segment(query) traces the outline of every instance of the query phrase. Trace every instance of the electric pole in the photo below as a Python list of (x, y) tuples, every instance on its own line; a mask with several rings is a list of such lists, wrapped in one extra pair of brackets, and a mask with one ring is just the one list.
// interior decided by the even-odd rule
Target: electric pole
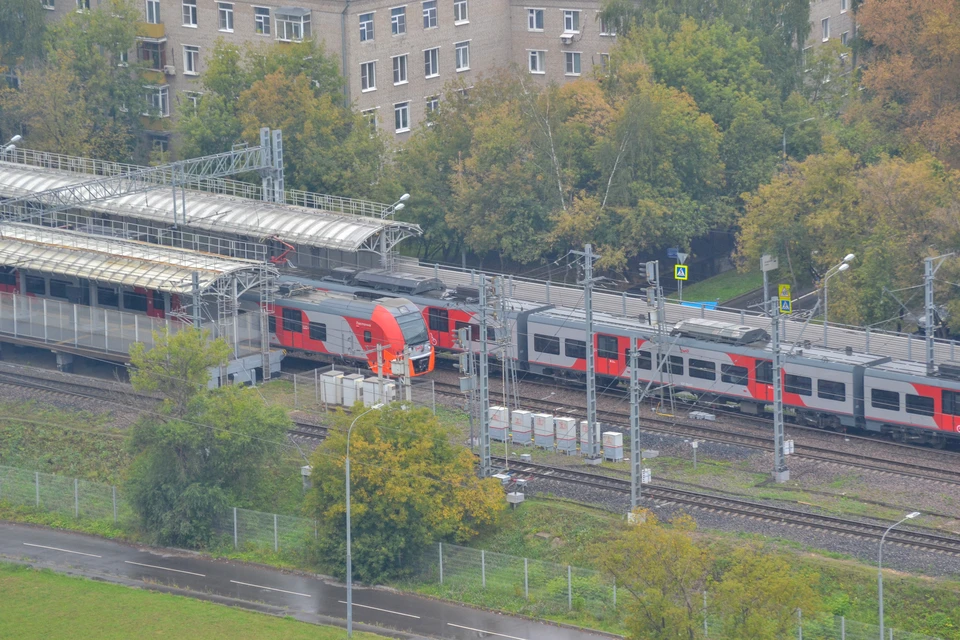
[(480, 440), (481, 458), (480, 477), (485, 478), (492, 475), (489, 412), (489, 360), (487, 336), (487, 291), (486, 278), (484, 274), (480, 274), (479, 285), (479, 300), (480, 312), (479, 325), (481, 346), (479, 363), (480, 391), (479, 407), (480, 415)]
[(640, 447), (640, 399), (638, 361), (638, 352), (635, 339), (631, 337), (630, 360), (630, 448), (631, 488), (631, 511), (639, 508), (641, 496), (642, 472), (642, 451)]
[(587, 464), (599, 464), (602, 460), (600, 454), (600, 444), (596, 436), (597, 414), (596, 380), (595, 363), (595, 340), (593, 327), (592, 306), (592, 293), (594, 284), (598, 279), (593, 278), (593, 263), (601, 257), (593, 253), (591, 244), (586, 244), (584, 252), (574, 251), (570, 252), (584, 257), (584, 279), (580, 282), (584, 287), (584, 296), (586, 331), (587, 423), (587, 450), (584, 456)]
[(925, 258), (924, 263), (925, 270), (924, 275), (924, 284), (926, 324), (925, 329), (926, 357), (926, 372), (928, 376), (933, 375), (935, 370), (934, 350), (935, 344), (934, 340), (935, 326), (934, 318), (936, 314), (934, 304), (934, 279), (936, 274), (943, 262), (955, 254), (951, 253), (943, 255)]
[(779, 267), (777, 259), (765, 254), (760, 262), (764, 280), (764, 311), (771, 319), (772, 375), (774, 398), (774, 454), (773, 477), (778, 484), (789, 480), (789, 470), (786, 465), (784, 447), (784, 430), (782, 384), (782, 374), (783, 362), (780, 341), (780, 332), (779, 301), (775, 302), (768, 296), (768, 272)]

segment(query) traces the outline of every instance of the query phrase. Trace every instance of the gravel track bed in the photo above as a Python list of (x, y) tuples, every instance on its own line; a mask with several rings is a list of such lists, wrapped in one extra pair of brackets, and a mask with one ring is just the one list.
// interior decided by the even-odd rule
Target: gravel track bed
[[(783, 525), (777, 523), (706, 511), (675, 504), (662, 504), (656, 500), (643, 499), (643, 503), (663, 521), (682, 513), (690, 514), (702, 529), (738, 534), (751, 534), (790, 541), (792, 546), (801, 545), (809, 550), (820, 550), (847, 555), (865, 563), (872, 564), (876, 562), (878, 545), (876, 541), (854, 537), (840, 536), (819, 530)], [(895, 544), (884, 544), (884, 567), (931, 576), (958, 578), (960, 574), (960, 557), (948, 554), (923, 551)], [(530, 495), (547, 495), (575, 501), (621, 514), (629, 510), (629, 496), (598, 489), (538, 478), (528, 483), (526, 491)]]

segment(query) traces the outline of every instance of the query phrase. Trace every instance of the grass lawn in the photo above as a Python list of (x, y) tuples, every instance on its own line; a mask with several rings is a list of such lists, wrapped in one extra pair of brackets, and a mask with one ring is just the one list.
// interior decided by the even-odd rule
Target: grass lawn
[[(762, 273), (758, 271), (754, 272), (742, 273), (734, 269), (704, 280), (689, 285), (685, 283), (683, 289), (683, 300), (694, 302), (710, 302), (719, 300), (721, 303), (760, 287), (763, 283)], [(668, 296), (673, 300), (679, 296), (675, 293)]]
[[(317, 626), (287, 618), (280, 618), (179, 596), (160, 593), (58, 574), (48, 570), (40, 571), (18, 565), (0, 564), (0, 599), (5, 613), (0, 617), (0, 638), (126, 639), (135, 637), (213, 639), (230, 638), (335, 640), (346, 637), (346, 631), (338, 628)], [(374, 640), (383, 636), (357, 632), (355, 638)]]

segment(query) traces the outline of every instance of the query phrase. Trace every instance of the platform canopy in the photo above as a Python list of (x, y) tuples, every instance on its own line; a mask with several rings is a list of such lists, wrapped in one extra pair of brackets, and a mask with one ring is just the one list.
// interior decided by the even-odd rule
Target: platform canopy
[(237, 293), (262, 284), (264, 279), (275, 275), (276, 271), (260, 262), (228, 258), (217, 255), (117, 238), (94, 236), (72, 231), (23, 224), (1, 223), (0, 228), (0, 266), (55, 276), (84, 279), (99, 283), (132, 288), (136, 287), (176, 294), (189, 294), (193, 292), (193, 277), (197, 274), (200, 292), (212, 289), (224, 290), (226, 285), (233, 282), (238, 284)]
[[(171, 227), (179, 223), (184, 230), (202, 231), (214, 235), (240, 236), (256, 241), (275, 239), (294, 245), (352, 252), (364, 250), (379, 253), (406, 238), (420, 235), (422, 229), (418, 225), (372, 215), (390, 209), (388, 205), (331, 196), (311, 194), (311, 201), (317, 208), (274, 203), (189, 189), (185, 197), (186, 213), (184, 217), (180, 192), (175, 196), (172, 189), (161, 189), (147, 193), (117, 197), (83, 205), (81, 210), (123, 218), (133, 218), (164, 227)], [(0, 161), (0, 197), (12, 198), (65, 187), (97, 176)], [(174, 196), (178, 213), (174, 220)], [(384, 247), (380, 240), (382, 234), (388, 246)]]

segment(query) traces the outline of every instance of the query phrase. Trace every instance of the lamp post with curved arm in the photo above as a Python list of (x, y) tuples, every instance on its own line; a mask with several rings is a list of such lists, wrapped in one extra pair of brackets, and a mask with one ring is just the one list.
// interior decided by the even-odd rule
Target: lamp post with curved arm
[(22, 136), (18, 134), (13, 136), (6, 145), (0, 148), (0, 159), (3, 159), (7, 153), (16, 149), (16, 144), (22, 140)]
[(882, 564), (882, 548), (886, 535), (893, 529), (907, 520), (916, 518), (921, 515), (919, 512), (913, 512), (908, 514), (903, 518), (889, 527), (882, 536), (879, 547), (878, 562), (878, 588), (879, 610), (879, 622), (880, 640), (884, 640), (884, 614), (883, 591)]
[[(410, 193), (404, 193), (396, 202), (391, 205), (384, 208), (380, 214), (381, 219), (385, 219), (389, 216), (393, 216), (399, 211), (405, 208), (405, 203), (410, 197)], [(381, 267), (386, 270), (390, 268), (390, 261), (388, 253), (388, 248), (387, 231), (384, 227), (380, 232)]]
[(348, 638), (352, 638), (353, 619), (352, 612), (352, 559), (351, 536), (351, 482), (349, 446), (352, 430), (361, 417), (381, 408), (383, 404), (375, 404), (369, 409), (356, 416), (351, 423), (347, 431), (345, 466), (346, 508), (346, 564), (347, 586), (347, 632)]
[(850, 262), (855, 259), (855, 254), (850, 253), (846, 255), (841, 263), (830, 268), (824, 277), (823, 295), (824, 303), (823, 336), (823, 343), (824, 347), (828, 347), (828, 281), (830, 277), (846, 271), (850, 268)]

